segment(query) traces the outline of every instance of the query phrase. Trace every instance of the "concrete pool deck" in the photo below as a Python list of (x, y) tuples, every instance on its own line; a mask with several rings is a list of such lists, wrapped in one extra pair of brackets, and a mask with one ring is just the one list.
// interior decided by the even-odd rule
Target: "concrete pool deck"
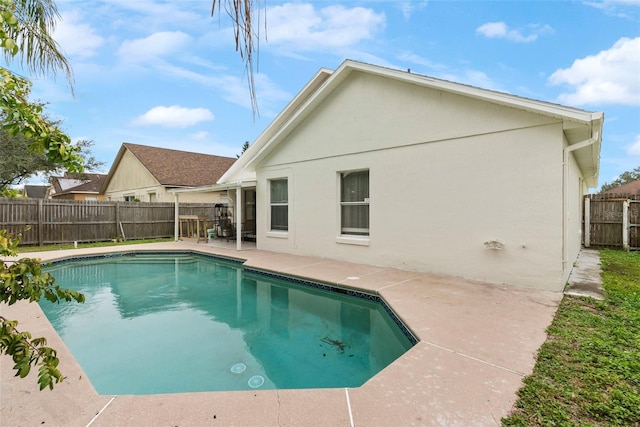
[(500, 419), (510, 412), (522, 379), (534, 368), (536, 351), (546, 339), (545, 330), (552, 320), (563, 294), (482, 283), (460, 279), (330, 260), (254, 250), (237, 251), (232, 248), (186, 242), (162, 243), (20, 254), (24, 257), (41, 258), (45, 261), (73, 256), (110, 252), (156, 250), (191, 250), (244, 259), (247, 266), (379, 293), (420, 341), (406, 353), (359, 388), (288, 390), (262, 390), (134, 396), (100, 396), (37, 305), (22, 302), (9, 306), (0, 303), (0, 315), (20, 321), (19, 328), (47, 338), (49, 345), (58, 350), (61, 371), (67, 377), (52, 390), (38, 391), (37, 369), (24, 379), (15, 378), (11, 359), (5, 355), (0, 358), (0, 426), (245, 426), (481, 426), (500, 425)]

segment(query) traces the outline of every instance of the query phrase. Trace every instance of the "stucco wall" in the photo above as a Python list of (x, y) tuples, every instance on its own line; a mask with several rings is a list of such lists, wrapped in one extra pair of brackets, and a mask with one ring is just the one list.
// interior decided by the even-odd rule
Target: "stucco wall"
[(565, 266), (563, 274), (563, 283), (566, 283), (574, 263), (578, 256), (581, 248), (583, 231), (582, 221), (584, 201), (583, 196), (589, 192), (582, 177), (582, 173), (579, 168), (573, 153), (570, 153), (568, 157), (568, 173), (566, 214), (567, 236), (567, 250)]
[[(562, 160), (563, 138), (561, 123), (553, 119), (411, 85), (397, 83), (355, 73), (315, 111), (313, 116), (297, 127), (257, 168), (258, 248), (452, 275), (486, 281), (560, 291), (563, 287), (562, 250)], [(364, 168), (370, 171), (370, 236), (367, 246), (339, 243), (339, 202), (338, 172)], [(289, 231), (285, 234), (268, 232), (268, 178), (289, 178)], [(503, 250), (486, 249), (482, 242), (497, 238), (504, 242)]]

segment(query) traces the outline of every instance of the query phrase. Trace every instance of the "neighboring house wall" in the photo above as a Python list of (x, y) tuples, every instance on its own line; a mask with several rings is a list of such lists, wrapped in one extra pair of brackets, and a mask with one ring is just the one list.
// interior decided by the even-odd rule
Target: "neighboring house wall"
[[(316, 108), (312, 116), (297, 126), (257, 168), (257, 228), (259, 249), (333, 258), (390, 267), (433, 272), (488, 281), (560, 291), (568, 273), (562, 267), (563, 217), (563, 128), (560, 120), (445, 92), (360, 73), (352, 73), (342, 85)], [(339, 172), (368, 168), (370, 176), (370, 238), (340, 238)], [(287, 232), (269, 232), (269, 179), (288, 177), (289, 193), (289, 228)], [(579, 211), (580, 194), (576, 193), (567, 198), (572, 212), (568, 235), (570, 264), (576, 258), (580, 240)], [(572, 158), (568, 174), (572, 193), (580, 186), (580, 172)], [(498, 239), (504, 242), (503, 250), (486, 249), (482, 242)]]
[(173, 195), (169, 194), (165, 190), (132, 153), (126, 150), (116, 170), (110, 180), (104, 194), (107, 200), (121, 201), (130, 196), (138, 198), (141, 201), (149, 201), (149, 193), (156, 193), (158, 202), (173, 201)]
[(90, 194), (81, 194), (72, 193), (68, 194), (61, 195), (56, 197), (56, 199), (61, 199), (81, 201), (101, 201), (105, 200), (104, 195)]
[[(174, 194), (170, 192), (168, 188), (159, 184), (152, 174), (145, 168), (137, 158), (128, 151), (125, 151), (116, 170), (111, 178), (105, 191), (104, 196), (107, 200), (122, 201), (126, 198), (134, 198), (142, 202), (168, 202), (173, 203), (175, 200)], [(188, 203), (192, 202), (219, 203), (226, 201), (226, 192), (204, 192), (202, 193), (184, 193), (180, 195), (180, 202)]]

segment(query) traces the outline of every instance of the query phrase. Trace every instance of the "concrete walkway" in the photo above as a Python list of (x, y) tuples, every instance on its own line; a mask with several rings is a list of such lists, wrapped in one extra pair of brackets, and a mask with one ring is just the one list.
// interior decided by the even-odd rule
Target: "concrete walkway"
[(578, 258), (571, 272), (564, 292), (566, 295), (581, 296), (586, 296), (601, 300), (605, 298), (602, 283), (599, 251), (594, 249), (589, 249), (583, 248), (580, 253)]
[(347, 288), (362, 289), (380, 294), (420, 340), (414, 347), (362, 386), (358, 388), (216, 392), (137, 396), (99, 396), (84, 373), (51, 326), (37, 304), (20, 303), (10, 306), (0, 305), (0, 314), (11, 319), (20, 319), (20, 327), (47, 338), (51, 346), (59, 350), (60, 368), (67, 378), (52, 391), (38, 391), (36, 372), (24, 379), (14, 377), (11, 360), (5, 356), (0, 357), (0, 426), (11, 426), (274, 426), (499, 426), (501, 417), (509, 414), (524, 376), (532, 372), (537, 350), (546, 338), (545, 330), (552, 320), (563, 294), (482, 283), (459, 279), (329, 260), (252, 250), (239, 251), (202, 244), (178, 242), (170, 243), (36, 253), (31, 256), (52, 259), (102, 252), (156, 250), (193, 250), (245, 259), (248, 266), (311, 279)]

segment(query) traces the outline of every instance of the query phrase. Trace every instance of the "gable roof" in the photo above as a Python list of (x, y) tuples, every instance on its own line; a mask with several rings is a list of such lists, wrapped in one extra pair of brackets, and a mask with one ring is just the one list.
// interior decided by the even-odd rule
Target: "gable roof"
[(65, 194), (77, 194), (81, 193), (88, 194), (99, 194), (103, 183), (107, 176), (104, 174), (71, 174), (67, 173), (62, 177), (51, 177), (50, 179), (52, 186), (51, 196), (53, 197)]
[(125, 152), (129, 151), (148, 171), (161, 185), (168, 187), (193, 187), (206, 185), (216, 182), (229, 168), (237, 160), (233, 158), (149, 146), (127, 143), (123, 143), (102, 187), (106, 188)]
[(627, 194), (640, 195), (640, 180), (635, 180), (615, 188), (605, 191), (604, 194)]
[(513, 95), (434, 78), (409, 72), (354, 61), (346, 59), (335, 71), (321, 69), (254, 142), (240, 158), (220, 179), (219, 184), (227, 184), (249, 180), (255, 180), (255, 165), (273, 150), (300, 123), (306, 118), (353, 72), (367, 73), (407, 83), (451, 93), (537, 114), (555, 118), (562, 121), (564, 133), (569, 145), (581, 143), (593, 138), (595, 142), (591, 145), (582, 146), (573, 152), (577, 162), (587, 180), (587, 184), (591, 187), (597, 186), (602, 128), (604, 117), (603, 112), (591, 112), (542, 101), (525, 98)]
[(46, 185), (24, 185), (24, 193), (27, 198), (34, 198), (43, 199), (47, 198), (48, 193), (50, 186)]

